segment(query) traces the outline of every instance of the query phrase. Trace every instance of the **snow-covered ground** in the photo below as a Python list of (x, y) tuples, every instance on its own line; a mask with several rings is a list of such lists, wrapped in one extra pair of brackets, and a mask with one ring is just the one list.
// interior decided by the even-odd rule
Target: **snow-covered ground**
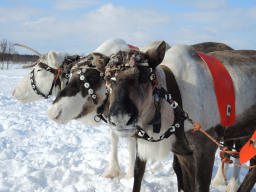
[[(109, 129), (107, 125), (103, 123), (100, 127), (85, 126), (73, 120), (66, 125), (59, 125), (48, 119), (46, 112), (48, 107), (52, 100), (51, 99), (25, 105), (18, 102), (11, 96), (11, 90), (19, 81), (22, 77), (31, 70), (17, 69), (13, 68), (9, 70), (0, 70), (0, 192), (77, 192), (120, 192), (131, 191), (133, 182), (133, 178), (129, 179), (125, 179), (123, 175), (118, 178), (112, 179), (108, 179), (101, 176), (108, 164), (110, 148)], [(172, 166), (172, 155), (170, 152), (170, 157), (164, 161), (158, 162), (148, 162), (142, 185), (142, 192), (158, 192), (177, 191), (177, 181)], [(121, 169), (124, 173), (127, 168), (128, 162), (127, 146), (124, 138), (119, 145), (119, 156)], [(220, 192), (225, 191), (225, 186), (211, 187), (211, 192)], [(213, 175), (215, 175), (220, 161), (216, 153), (216, 157)], [(242, 169), (241, 174), (241, 180), (246, 174), (247, 170)]]

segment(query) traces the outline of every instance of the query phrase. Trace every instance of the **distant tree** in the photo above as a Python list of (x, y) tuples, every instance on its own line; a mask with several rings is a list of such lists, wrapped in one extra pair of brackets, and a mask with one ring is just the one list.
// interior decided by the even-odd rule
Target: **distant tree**
[(6, 64), (6, 69), (10, 68), (9, 67), (10, 62), (13, 61), (14, 57), (13, 59), (14, 52), (15, 54), (15, 49), (12, 42), (8, 41), (5, 39), (3, 39), (0, 43), (0, 55), (1, 69), (4, 69), (5, 62)]
[(6, 61), (6, 67), (8, 70), (9, 66), (9, 63), (14, 60), (14, 57), (15, 49), (12, 42), (11, 43), (9, 40), (8, 45), (7, 53), (9, 57)]
[(1, 69), (4, 69), (4, 63), (6, 59), (7, 48), (8, 44), (6, 39), (3, 39), (0, 44), (0, 58), (2, 65), (1, 64)]

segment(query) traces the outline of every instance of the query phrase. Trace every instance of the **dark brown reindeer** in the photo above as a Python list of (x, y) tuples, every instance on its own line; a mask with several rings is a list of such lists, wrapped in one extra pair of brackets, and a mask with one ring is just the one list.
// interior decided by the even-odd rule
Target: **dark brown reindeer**
[[(164, 58), (165, 45), (163, 42), (158, 48), (150, 50), (145, 53), (134, 51), (120, 52), (112, 58), (106, 69), (106, 76), (107, 84), (111, 90), (110, 99), (110, 121), (116, 126), (116, 130), (122, 134), (129, 134), (133, 132), (135, 126), (144, 128), (138, 133), (144, 135), (143, 129), (150, 137), (157, 138), (164, 133), (173, 123), (175, 115), (171, 106), (162, 99), (158, 100), (157, 96), (152, 96), (152, 90), (156, 85), (150, 80), (148, 76), (152, 76), (154, 70), (157, 77), (158, 84), (167, 89), (166, 84), (169, 80), (165, 75), (164, 71), (158, 66), (160, 63), (167, 66), (173, 73), (180, 91), (183, 107), (192, 119), (201, 124), (203, 128), (217, 140), (223, 139), (233, 139), (251, 135), (254, 131), (255, 116), (256, 80), (255, 74), (256, 72), (256, 61), (246, 56), (233, 53), (215, 53), (213, 54), (228, 70), (233, 80), (236, 98), (236, 123), (224, 129), (221, 124), (211, 76), (205, 65), (194, 50), (188, 46), (176, 46), (167, 51)], [(184, 191), (209, 191), (209, 188), (215, 152), (217, 148), (213, 142), (199, 132), (191, 134), (189, 130), (194, 128), (188, 121), (184, 121), (184, 127), (190, 148), (193, 153), (191, 154), (184, 138), (178, 138), (174, 136), (157, 143), (152, 143), (138, 138), (137, 145), (138, 150), (136, 160), (134, 186), (133, 191), (140, 191), (141, 182), (145, 169), (147, 159), (160, 159), (167, 155), (169, 148), (174, 152), (181, 167)], [(161, 130), (155, 131), (152, 125), (147, 124), (154, 118), (152, 111), (155, 111), (160, 102), (161, 108)], [(171, 84), (175, 84), (174, 80)]]

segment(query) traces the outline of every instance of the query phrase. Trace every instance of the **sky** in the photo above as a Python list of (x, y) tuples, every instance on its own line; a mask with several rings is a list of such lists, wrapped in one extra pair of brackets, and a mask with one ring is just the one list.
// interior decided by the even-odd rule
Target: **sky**
[[(96, 49), (100, 44), (109, 39), (114, 38), (120, 38), (133, 45), (147, 44), (153, 41), (160, 40), (164, 40), (171, 46), (179, 44), (185, 44), (189, 45), (204, 42), (212, 41), (225, 43), (235, 49), (256, 49), (256, 0), (212, 0), (210, 1), (202, 0), (113, 0), (109, 1), (99, 0), (0, 0), (0, 40), (5, 39), (14, 43), (16, 42), (30, 46), (42, 54), (53, 50), (73, 54), (88, 54)], [(16, 50), (20, 53), (32, 53), (22, 48), (16, 47)]]

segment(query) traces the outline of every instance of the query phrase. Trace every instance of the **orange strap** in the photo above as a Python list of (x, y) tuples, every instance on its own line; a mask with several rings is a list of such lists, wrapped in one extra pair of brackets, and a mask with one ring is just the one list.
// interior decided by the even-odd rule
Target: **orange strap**
[(56, 85), (57, 80), (59, 77), (61, 71), (61, 67), (59, 67), (58, 70), (58, 72), (54, 82), (54, 85)]

